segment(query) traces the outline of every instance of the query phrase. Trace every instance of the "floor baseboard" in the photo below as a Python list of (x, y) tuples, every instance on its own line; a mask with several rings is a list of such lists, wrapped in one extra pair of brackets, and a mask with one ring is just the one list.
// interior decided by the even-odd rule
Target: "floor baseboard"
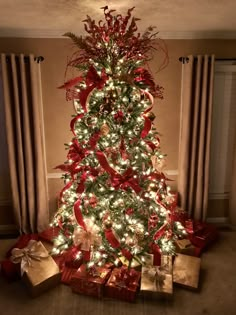
[(231, 224), (228, 217), (209, 217), (211, 218), (207, 218), (206, 222), (209, 223), (216, 225), (220, 228), (225, 228), (232, 231), (236, 231), (236, 225)]
[(223, 224), (229, 224), (229, 219), (226, 217), (210, 217), (206, 219), (207, 224), (208, 223)]

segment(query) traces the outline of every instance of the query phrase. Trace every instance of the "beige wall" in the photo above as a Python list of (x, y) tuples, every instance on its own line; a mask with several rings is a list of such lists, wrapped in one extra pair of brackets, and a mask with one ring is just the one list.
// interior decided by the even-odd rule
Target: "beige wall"
[[(59, 191), (63, 187), (63, 183), (60, 179), (52, 178), (54, 173), (58, 172), (53, 167), (64, 162), (66, 155), (63, 144), (70, 141), (72, 136), (69, 125), (73, 112), (73, 107), (71, 102), (66, 102), (64, 89), (63, 91), (56, 88), (63, 83), (67, 60), (70, 56), (74, 48), (70, 40), (66, 39), (28, 39), (0, 38), (0, 52), (11, 53), (33, 53), (38, 56), (42, 55), (45, 59), (42, 63), (41, 67), (42, 71), (42, 80), (44, 112), (45, 134), (47, 164), (49, 193), (51, 213), (55, 210), (56, 204), (56, 197)], [(156, 73), (161, 62), (162, 55), (155, 54), (153, 59), (150, 63), (150, 68), (158, 83), (165, 88), (164, 95), (164, 100), (156, 102), (154, 109), (156, 116), (156, 126), (161, 135), (161, 145), (163, 153), (167, 153), (167, 169), (172, 171), (176, 175), (168, 176), (174, 180), (170, 184), (175, 189), (176, 183), (178, 164), (178, 151), (180, 100), (181, 72), (181, 64), (178, 60), (180, 56), (185, 56), (189, 54), (210, 54), (214, 53), (218, 58), (229, 57), (236, 57), (236, 40), (167, 40), (166, 43), (168, 48), (169, 58), (169, 65), (162, 72)], [(6, 217), (5, 208), (0, 206), (0, 222), (6, 223)], [(222, 216), (225, 214), (220, 211), (214, 212), (210, 213), (211, 216)], [(12, 221), (12, 217), (9, 214), (9, 225)]]

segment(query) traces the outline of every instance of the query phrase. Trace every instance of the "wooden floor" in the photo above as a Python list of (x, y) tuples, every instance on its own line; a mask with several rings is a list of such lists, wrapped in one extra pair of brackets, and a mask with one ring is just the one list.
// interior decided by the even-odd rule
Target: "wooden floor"
[[(48, 292), (34, 299), (30, 298), (25, 288), (21, 282), (8, 283), (4, 279), (0, 278), (0, 315), (132, 315), (207, 315), (236, 315), (236, 231), (225, 231), (220, 233), (220, 237), (219, 241), (209, 248), (202, 256), (202, 265), (200, 281), (200, 291), (194, 292), (178, 287), (174, 287), (174, 294), (171, 300), (157, 298), (153, 300), (138, 298), (136, 303), (129, 303), (116, 300), (99, 300), (95, 298), (74, 294), (68, 286), (60, 285)], [(8, 245), (6, 240), (0, 240), (0, 251), (5, 250)]]

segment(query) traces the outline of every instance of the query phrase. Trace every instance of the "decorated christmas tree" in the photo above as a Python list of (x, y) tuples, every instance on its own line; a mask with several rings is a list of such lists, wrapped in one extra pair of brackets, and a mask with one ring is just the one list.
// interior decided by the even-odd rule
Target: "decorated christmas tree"
[(174, 241), (177, 236), (183, 234), (184, 230), (181, 224), (172, 220), (171, 211), (172, 197), (163, 168), (165, 158), (160, 149), (160, 142), (154, 124), (155, 115), (152, 111), (154, 104), (154, 98), (163, 99), (163, 89), (155, 84), (146, 64), (155, 48), (158, 52), (158, 42), (151, 26), (141, 35), (137, 31), (136, 18), (131, 15), (133, 8), (129, 9), (126, 16), (115, 15), (113, 10), (103, 7), (105, 20), (97, 23), (88, 16), (84, 22), (87, 36), (77, 36), (71, 33), (66, 33), (78, 48), (68, 63), (68, 67), (77, 71), (76, 77), (68, 80), (60, 88), (66, 89), (67, 100), (73, 100), (76, 112), (70, 124), (73, 135), (72, 141), (65, 146), (68, 151), (66, 163), (56, 167), (64, 172), (65, 185), (60, 194), (59, 207), (52, 224), (59, 227), (60, 232), (54, 243), (53, 253), (58, 254), (72, 247), (75, 251), (77, 258), (83, 257), (90, 266), (96, 265), (100, 266), (110, 261), (116, 263), (123, 255), (131, 264), (134, 259), (144, 265), (149, 253), (174, 254)]

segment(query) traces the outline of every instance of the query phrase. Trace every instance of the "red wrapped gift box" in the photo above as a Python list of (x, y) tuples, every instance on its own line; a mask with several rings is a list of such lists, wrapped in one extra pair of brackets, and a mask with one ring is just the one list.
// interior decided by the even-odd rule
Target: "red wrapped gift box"
[(58, 227), (49, 227), (49, 228), (40, 233), (39, 234), (38, 236), (40, 240), (50, 242), (48, 243), (53, 243), (54, 239), (59, 235), (60, 228)]
[(7, 281), (12, 282), (10, 281), (15, 281), (20, 279), (19, 267), (11, 261), (9, 260), (11, 259), (6, 259), (2, 261), (1, 260), (0, 267), (0, 272), (1, 274)]
[(62, 273), (61, 280), (62, 283), (65, 284), (69, 285), (71, 281), (72, 276), (76, 273), (78, 268), (80, 267), (82, 263), (82, 259), (77, 259), (76, 256), (78, 252), (77, 248), (72, 247), (63, 253), (55, 256), (53, 256), (54, 261), (56, 262), (60, 269)]
[(15, 244), (8, 250), (6, 254), (6, 258), (9, 258), (11, 256), (11, 252), (13, 248), (17, 248), (21, 249), (25, 247), (26, 247), (30, 240), (34, 240), (38, 241), (39, 239), (38, 234), (24, 234), (20, 236)]
[(10, 259), (12, 249), (17, 247), (17, 248), (21, 249), (25, 247), (26, 247), (30, 240), (38, 240), (38, 234), (25, 234), (21, 235), (13, 246), (7, 251), (6, 255), (6, 259), (2, 260), (0, 264), (0, 271), (1, 275), (9, 281), (15, 281), (19, 279), (20, 279), (19, 273), (19, 269), (17, 265), (13, 263)]
[(105, 295), (112, 298), (124, 300), (129, 302), (133, 302), (135, 299), (137, 291), (139, 287), (139, 283), (141, 275), (142, 274), (134, 269), (128, 269), (127, 267), (123, 266), (121, 268), (117, 268), (113, 269), (113, 270), (110, 277), (105, 286)]
[(71, 287), (73, 292), (101, 298), (103, 295), (104, 286), (106, 282), (109, 277), (111, 270), (103, 267), (96, 267), (88, 269), (86, 269), (86, 265), (84, 264), (82, 265), (81, 265), (77, 272), (72, 276), (70, 284)]
[(215, 240), (217, 239), (218, 235), (218, 231), (216, 227), (208, 224), (206, 223), (201, 223), (201, 229), (200, 229), (192, 234), (189, 234), (189, 238), (192, 244), (201, 249), (201, 251), (202, 251)]
[(66, 263), (66, 254), (60, 254), (62, 255), (53, 256), (54, 261), (56, 262), (61, 272), (61, 283), (68, 285), (70, 285), (71, 280), (72, 276), (76, 273), (78, 268), (74, 267), (70, 267), (73, 265), (68, 266)]
[(176, 209), (171, 211), (170, 217), (172, 221), (176, 221), (180, 222), (184, 227), (186, 222), (189, 218), (188, 213), (182, 209), (177, 207)]
[(77, 271), (78, 270), (74, 268), (70, 268), (65, 266), (62, 269), (61, 279), (61, 283), (62, 283), (66, 285), (70, 285), (71, 283), (71, 281), (74, 275), (75, 275)]
[(168, 196), (169, 198), (167, 199), (170, 199), (169, 206), (170, 210), (174, 211), (176, 208), (178, 204), (178, 192), (173, 191), (169, 191)]
[(83, 262), (82, 256), (78, 255), (80, 251), (79, 251), (77, 247), (74, 246), (74, 247), (69, 248), (64, 254), (65, 265), (68, 267), (73, 268), (74, 268), (78, 269), (81, 265)]

